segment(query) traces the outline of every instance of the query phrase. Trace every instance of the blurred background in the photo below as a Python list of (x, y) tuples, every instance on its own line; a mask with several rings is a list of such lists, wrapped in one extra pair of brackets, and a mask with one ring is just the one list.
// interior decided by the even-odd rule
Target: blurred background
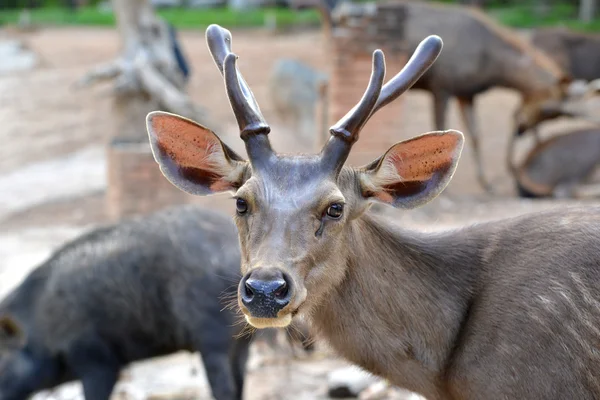
[[(504, 75), (524, 73), (523, 82), (557, 67), (570, 79), (561, 99), (574, 98), (557, 118), (547, 118), (518, 137), (510, 151), (518, 123), (514, 115), (522, 101), (536, 96), (525, 88), (510, 87), (498, 76), (476, 89), (461, 89), (462, 80), (447, 69), (444, 78), (448, 84), (446, 127), (468, 132), (460, 104), (475, 96), (473, 118), (477, 131), (482, 173), (489, 187), (480, 184), (472, 140), (467, 142), (456, 174), (444, 194), (427, 206), (409, 212), (381, 209), (403, 225), (433, 230), (578, 203), (595, 203), (600, 196), (596, 168), (600, 161), (600, 132), (595, 79), (600, 78), (600, 22), (598, 0), (499, 0), (354, 2), (279, 0), (0, 0), (0, 296), (4, 296), (60, 245), (97, 226), (179, 204), (197, 204), (233, 214), (234, 203), (228, 196), (192, 197), (177, 190), (164, 179), (149, 150), (144, 117), (152, 110), (166, 110), (190, 117), (213, 129), (228, 145), (243, 154), (243, 147), (221, 78), (208, 51), (203, 33), (209, 24), (217, 23), (233, 32), (233, 51), (240, 56), (239, 66), (272, 128), (271, 139), (276, 149), (285, 152), (316, 152), (328, 137), (327, 128), (356, 104), (368, 82), (371, 51), (384, 48), (390, 76), (400, 70), (419, 40), (442, 24), (451, 32), (472, 29), (472, 44), (440, 34), (445, 41), (444, 54), (453, 54), (456, 66), (481, 65), (482, 75), (485, 67), (474, 48), (502, 53), (499, 43), (508, 43), (524, 55), (522, 61), (502, 66)], [(332, 372), (348, 365), (325, 350), (309, 357), (274, 356), (265, 349), (252, 354), (246, 399), (327, 399)], [(123, 376), (114, 395), (129, 398), (210, 398), (208, 387), (197, 358), (183, 353), (134, 365)], [(349, 163), (359, 166), (378, 157), (393, 143), (436, 128), (432, 95), (428, 91), (412, 90), (377, 115), (366, 127)], [(77, 383), (39, 394), (40, 398), (74, 399), (83, 397)], [(407, 394), (393, 388), (372, 390), (362, 398), (408, 398)], [(415, 4), (430, 7), (438, 20), (416, 20)], [(482, 35), (468, 18), (494, 25)], [(354, 391), (353, 396), (374, 382), (368, 381)], [(558, 78), (547, 85), (549, 89), (561, 86)], [(549, 68), (539, 57), (551, 59), (555, 65)]]

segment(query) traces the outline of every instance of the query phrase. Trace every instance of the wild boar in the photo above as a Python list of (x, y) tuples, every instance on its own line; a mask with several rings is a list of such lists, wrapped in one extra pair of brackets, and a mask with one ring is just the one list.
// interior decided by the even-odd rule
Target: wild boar
[(224, 310), (224, 298), (235, 297), (240, 272), (240, 251), (235, 227), (229, 217), (193, 206), (186, 206), (163, 210), (148, 216), (130, 219), (118, 224), (98, 228), (66, 244), (33, 271), (0, 304), (0, 400), (23, 400), (33, 393), (72, 380), (81, 380), (86, 400), (108, 400), (122, 367), (132, 362), (183, 350), (200, 351), (214, 398), (218, 400), (238, 400), (242, 398), (245, 367), (252, 335), (240, 335), (242, 327), (233, 311)]

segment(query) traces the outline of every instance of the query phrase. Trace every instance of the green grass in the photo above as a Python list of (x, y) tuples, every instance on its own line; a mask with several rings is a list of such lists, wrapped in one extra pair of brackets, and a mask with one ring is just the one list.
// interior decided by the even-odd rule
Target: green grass
[[(317, 24), (320, 20), (316, 11), (310, 10), (298, 12), (289, 9), (277, 8), (264, 8), (238, 12), (224, 8), (215, 8), (213, 9), (170, 9), (158, 10), (159, 14), (178, 28), (189, 28), (202, 29), (213, 23), (229, 27), (255, 27), (264, 25), (265, 19), (268, 14), (275, 15), (278, 26), (283, 27), (297, 25)], [(82, 9), (75, 13), (71, 13), (64, 9), (58, 8), (47, 8), (31, 10), (32, 23), (44, 25), (78, 25), (101, 26), (113, 26), (115, 22), (113, 14), (109, 12), (102, 12), (92, 7)], [(17, 23), (20, 11), (0, 11), (0, 23)]]
[[(216, 8), (212, 9), (164, 9), (157, 12), (178, 28), (189, 29), (203, 29), (211, 23), (216, 23), (232, 28), (263, 26), (267, 15), (275, 15), (278, 27), (287, 27), (295, 25), (319, 25), (319, 16), (315, 10), (298, 11), (282, 8), (269, 8), (257, 9), (239, 12), (225, 8)], [(600, 31), (600, 17), (587, 25), (577, 20), (577, 8), (570, 4), (556, 4), (545, 14), (541, 16), (536, 13), (530, 2), (524, 0), (520, 5), (504, 6), (495, 5), (489, 8), (488, 12), (502, 23), (509, 26), (519, 28), (531, 28), (539, 26), (551, 26), (562, 25), (578, 31)], [(112, 12), (101, 12), (95, 7), (84, 8), (73, 14), (62, 8), (50, 7), (32, 10), (32, 19), (34, 23), (44, 25), (70, 25), (113, 26), (115, 22)], [(17, 23), (20, 11), (11, 10), (9, 11), (0, 11), (0, 23)], [(454, 2), (454, 0), (441, 0), (447, 2)]]
[[(588, 24), (578, 21), (578, 7), (571, 2), (564, 2), (554, 1), (548, 12), (543, 15), (537, 13), (534, 5), (538, 2), (534, 0), (513, 0), (511, 5), (506, 6), (506, 1), (493, 0), (488, 2), (488, 6), (486, 10), (489, 14), (503, 24), (515, 28), (530, 28), (561, 25), (577, 31), (600, 31), (600, 18), (595, 20)], [(457, 0), (434, 0), (445, 3), (457, 3)]]
[(537, 14), (533, 7), (525, 5), (502, 8), (493, 8), (489, 10), (490, 15), (494, 17), (504, 24), (512, 27), (521, 28), (528, 28), (554, 26), (564, 26), (577, 31), (600, 31), (600, 19), (597, 19), (588, 24), (578, 21), (577, 8), (569, 4), (555, 4), (548, 12), (543, 15)]

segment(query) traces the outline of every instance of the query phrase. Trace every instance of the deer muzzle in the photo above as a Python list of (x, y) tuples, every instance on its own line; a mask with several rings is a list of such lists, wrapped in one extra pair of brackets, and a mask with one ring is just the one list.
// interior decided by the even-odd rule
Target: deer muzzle
[(294, 293), (293, 280), (284, 272), (276, 268), (261, 268), (252, 269), (241, 281), (238, 288), (239, 302), (241, 308), (249, 323), (258, 328), (280, 326), (287, 326), (291, 321), (291, 314), (287, 312)]

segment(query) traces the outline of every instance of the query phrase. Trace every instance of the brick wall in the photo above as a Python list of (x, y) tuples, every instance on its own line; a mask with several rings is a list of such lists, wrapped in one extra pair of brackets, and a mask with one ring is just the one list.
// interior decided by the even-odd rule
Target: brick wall
[[(332, 125), (347, 113), (361, 98), (369, 82), (372, 65), (372, 52), (378, 48), (384, 51), (386, 63), (386, 81), (400, 71), (408, 59), (408, 55), (404, 49), (402, 28), (405, 15), (403, 6), (392, 4), (367, 4), (365, 5), (350, 5), (351, 9), (339, 10), (335, 27), (331, 31), (328, 46), (328, 52), (330, 61), (329, 108), (329, 120)], [(353, 164), (378, 156), (399, 140), (399, 131), (402, 121), (403, 102), (401, 97), (377, 112), (370, 120), (363, 130), (360, 139), (355, 145), (349, 162)]]
[[(372, 52), (379, 47), (385, 52), (388, 79), (403, 68), (408, 56), (403, 48), (402, 33), (404, 8), (393, 4), (368, 4), (361, 9), (355, 8), (325, 36), (330, 63), (330, 81), (327, 92), (328, 106), (325, 112), (330, 126), (349, 111), (360, 99), (368, 83), (371, 71)], [(145, 131), (140, 129), (139, 123), (127, 127), (128, 121), (142, 121), (148, 111), (155, 109), (154, 105), (141, 101), (127, 108), (116, 107), (122, 116), (115, 131), (120, 132), (119, 137), (112, 140), (107, 147), (108, 174), (107, 207), (108, 215), (114, 220), (131, 215), (148, 213), (161, 208), (177, 204), (194, 203), (231, 214), (234, 210), (234, 203), (228, 194), (212, 196), (193, 196), (183, 193), (164, 178), (152, 156)], [(363, 165), (382, 155), (390, 146), (399, 140), (398, 133), (402, 119), (402, 97), (382, 109), (371, 119), (364, 129), (348, 160), (350, 165)], [(141, 116), (137, 119), (130, 117), (133, 113)], [(317, 119), (321, 124), (320, 109)]]
[(149, 213), (162, 208), (175, 205), (192, 203), (197, 204), (232, 215), (234, 210), (234, 202), (229, 194), (223, 194), (211, 196), (193, 196), (181, 191), (169, 182), (162, 174), (158, 165), (153, 158), (149, 144), (145, 142), (126, 142), (114, 139), (107, 148), (108, 185), (106, 199), (107, 215), (114, 221), (130, 216)]
[(121, 218), (138, 214), (144, 214), (171, 205), (187, 203), (189, 196), (172, 185), (161, 173), (158, 165), (153, 158), (150, 147), (148, 142), (127, 142), (114, 140), (109, 143), (107, 150), (108, 185), (106, 199), (107, 214), (113, 221)]

